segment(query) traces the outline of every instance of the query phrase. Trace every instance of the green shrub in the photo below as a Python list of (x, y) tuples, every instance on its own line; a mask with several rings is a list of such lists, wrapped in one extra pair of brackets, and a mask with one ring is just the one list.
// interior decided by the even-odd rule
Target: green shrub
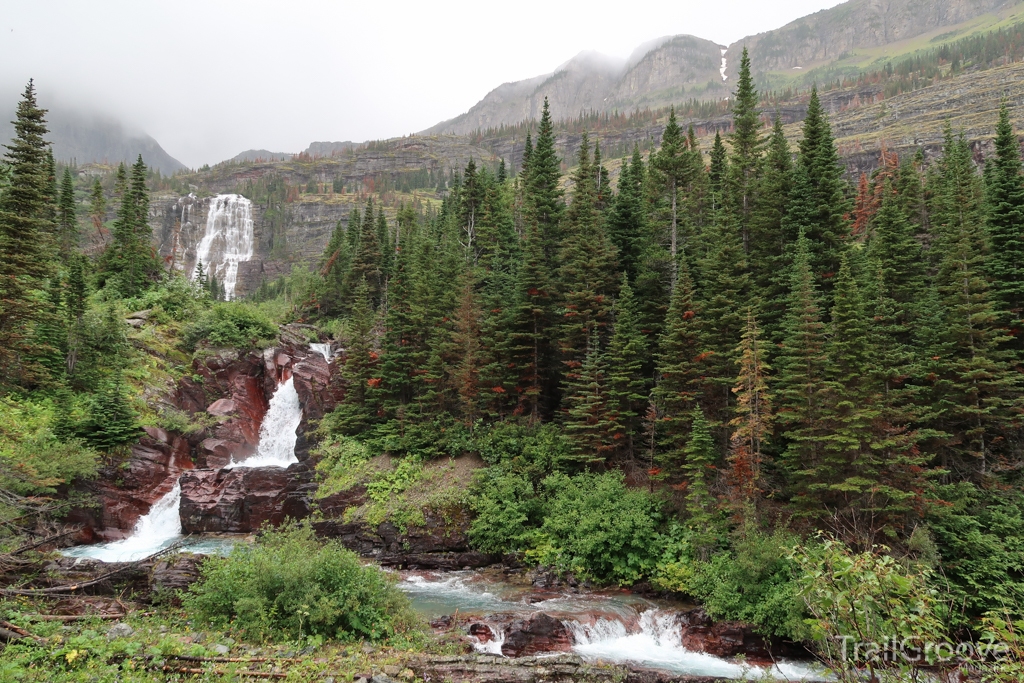
[(547, 499), (546, 514), (540, 530), (541, 541), (534, 556), (540, 562), (580, 576), (626, 585), (647, 577), (654, 568), (659, 555), (662, 539), (658, 531), (661, 503), (645, 491), (626, 488), (622, 472), (614, 471), (601, 474), (582, 473), (573, 477), (558, 473), (543, 479), (542, 488)]
[(290, 525), (261, 535), (255, 546), (237, 545), (228, 558), (210, 558), (202, 565), (200, 581), (192, 586), (183, 603), (198, 619), (222, 626), (232, 625), (247, 639), (299, 638), (316, 635), (323, 638), (384, 640), (412, 626), (413, 622), (407, 598), (397, 589), (392, 579), (377, 567), (363, 565), (357, 555), (335, 541), (323, 542), (317, 540), (308, 526)]
[(217, 304), (196, 322), (188, 326), (184, 333), (184, 345), (190, 350), (194, 350), (201, 341), (215, 347), (251, 348), (263, 341), (273, 340), (277, 333), (277, 326), (268, 315), (253, 305), (235, 302)]
[(694, 561), (689, 568), (688, 585), (679, 587), (702, 602), (708, 614), (717, 619), (746, 621), (755, 624), (762, 633), (800, 640), (805, 635), (803, 603), (799, 596), (798, 580), (801, 573), (796, 561), (791, 557), (793, 548), (800, 542), (799, 538), (783, 530), (767, 534), (751, 525), (740, 529), (734, 536), (731, 550), (714, 555), (708, 562)]
[(132, 311), (151, 309), (158, 309), (174, 320), (181, 321), (191, 319), (208, 306), (209, 302), (209, 293), (200, 285), (180, 275), (168, 279), (157, 288), (148, 291), (138, 297), (125, 301), (124, 306)]
[(572, 442), (558, 426), (550, 424), (530, 427), (514, 423), (499, 423), (484, 431), (478, 431), (476, 438), (476, 447), (482, 459), (489, 465), (501, 465), (507, 471), (523, 472), (529, 475), (534, 481), (538, 481), (557, 468), (558, 464), (572, 455)]
[(543, 504), (536, 494), (534, 486), (528, 477), (522, 474), (507, 472), (497, 467), (491, 467), (484, 471), (482, 476), (475, 486), (470, 506), (476, 515), (470, 526), (469, 537), (475, 548), (491, 553), (506, 553), (529, 549), (535, 540), (536, 530), (542, 522)]

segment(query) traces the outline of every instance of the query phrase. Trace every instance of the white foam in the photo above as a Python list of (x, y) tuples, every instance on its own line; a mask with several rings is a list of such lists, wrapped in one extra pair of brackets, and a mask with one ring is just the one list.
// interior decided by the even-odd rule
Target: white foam
[(173, 488), (153, 505), (147, 514), (139, 518), (130, 536), (124, 539), (108, 543), (76, 547), (65, 553), (75, 557), (85, 557), (108, 562), (127, 562), (144, 558), (174, 543), (181, 535), (181, 526), (179, 512), (181, 493), (180, 484), (176, 480)]
[(231, 469), (241, 467), (285, 467), (298, 462), (294, 451), (297, 438), (296, 431), (302, 419), (302, 412), (293, 377), (289, 377), (286, 381), (280, 384), (272, 397), (261, 427), (257, 453), (237, 463), (232, 461), (225, 469)]

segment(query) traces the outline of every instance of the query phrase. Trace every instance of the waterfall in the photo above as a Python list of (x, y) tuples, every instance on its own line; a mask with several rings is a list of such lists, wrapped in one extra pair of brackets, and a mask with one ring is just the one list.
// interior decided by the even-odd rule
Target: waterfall
[(332, 346), (330, 343), (311, 343), (310, 348), (314, 351), (321, 354), (329, 363), (333, 359)]
[(197, 261), (201, 261), (208, 273), (215, 275), (219, 283), (223, 285), (226, 299), (234, 299), (238, 267), (239, 262), (252, 260), (254, 244), (253, 225), (251, 200), (236, 194), (216, 195), (211, 199), (207, 217), (205, 233), (196, 250)]
[(296, 431), (302, 419), (302, 412), (293, 377), (289, 377), (286, 381), (280, 384), (271, 399), (268, 410), (261, 425), (259, 443), (255, 454), (238, 463), (230, 462), (225, 469), (240, 467), (285, 467), (298, 462), (294, 452), (297, 436)]
[[(97, 559), (106, 562), (123, 562), (141, 559), (161, 550), (181, 538), (182, 531), (180, 517), (181, 487), (176, 474), (174, 484), (170, 491), (153, 504), (149, 512), (138, 520), (129, 537), (118, 541), (74, 547), (64, 552), (68, 556)], [(302, 419), (302, 410), (292, 376), (280, 384), (272, 397), (261, 427), (257, 453), (237, 463), (231, 462), (225, 469), (244, 467), (286, 467), (298, 461), (293, 451), (298, 437), (296, 431)]]
[(181, 535), (181, 525), (179, 511), (181, 492), (181, 486), (176, 479), (174, 485), (170, 491), (153, 504), (149, 512), (138, 519), (130, 536), (118, 541), (94, 545), (80, 546), (67, 551), (67, 555), (96, 559), (106, 562), (128, 562), (144, 558), (174, 543)]

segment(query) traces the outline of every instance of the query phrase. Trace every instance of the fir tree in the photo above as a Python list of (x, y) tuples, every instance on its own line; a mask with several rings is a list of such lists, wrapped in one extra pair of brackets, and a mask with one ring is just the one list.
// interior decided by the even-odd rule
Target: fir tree
[(574, 447), (571, 462), (580, 467), (603, 466), (614, 448), (613, 434), (615, 429), (607, 386), (607, 365), (596, 333), (591, 335), (581, 367), (569, 377), (565, 392), (565, 430), (572, 440)]
[(759, 129), (758, 95), (754, 87), (750, 69), (750, 61), (746, 46), (744, 47), (740, 65), (737, 88), (732, 100), (733, 115), (732, 152), (729, 165), (730, 200), (734, 217), (740, 231), (744, 253), (750, 253), (752, 215), (755, 209), (755, 191), (757, 171), (761, 152)]
[(141, 431), (137, 421), (137, 416), (128, 399), (123, 381), (118, 374), (104, 384), (103, 389), (94, 396), (87, 419), (83, 426), (83, 437), (90, 446), (102, 451), (110, 452), (137, 440)]
[(687, 525), (693, 535), (691, 539), (697, 558), (707, 560), (716, 545), (720, 533), (714, 496), (710, 494), (709, 480), (713, 475), (718, 458), (709, 424), (699, 407), (695, 407), (690, 418), (692, 426), (689, 438), (684, 449), (684, 463), (682, 467), (686, 480), (685, 508), (687, 513)]
[(645, 169), (638, 145), (635, 145), (631, 161), (624, 158), (619, 178), (618, 191), (609, 214), (608, 225), (609, 236), (617, 251), (620, 268), (625, 271), (630, 282), (635, 283), (641, 262), (644, 245), (645, 221), (646, 217), (643, 194)]
[(44, 138), (47, 132), (45, 117), (46, 111), (37, 106), (34, 86), (30, 80), (17, 107), (14, 139), (6, 146), (8, 163), (10, 167), (10, 184), (0, 196), (0, 369), (0, 386), (10, 386), (18, 382), (29, 383), (38, 378), (41, 371), (29, 358), (29, 332), (41, 312), (34, 301), (35, 293), (44, 288), (44, 280), (51, 272), (51, 241), (53, 208), (50, 197), (52, 191), (48, 175), (48, 148)]
[(752, 309), (748, 309), (745, 329), (737, 351), (739, 371), (733, 391), (736, 395), (736, 416), (730, 423), (733, 428), (729, 451), (729, 477), (733, 493), (733, 508), (739, 515), (754, 509), (761, 492), (761, 471), (765, 447), (771, 433), (773, 421), (772, 401), (768, 388), (768, 372), (771, 368), (766, 361), (766, 351), (760, 338), (761, 334)]
[(360, 231), (356, 248), (353, 254), (352, 262), (347, 274), (346, 285), (346, 290), (354, 293), (360, 282), (366, 282), (371, 302), (374, 307), (381, 304), (383, 292), (383, 273), (381, 267), (382, 256), (377, 223), (375, 216), (372, 198), (367, 201), (365, 213), (360, 225)]
[(1024, 183), (1019, 142), (1012, 128), (1008, 107), (1005, 101), (1001, 105), (995, 140), (996, 154), (986, 167), (992, 167), (992, 178), (986, 193), (988, 235), (992, 253), (988, 261), (988, 273), (993, 283), (992, 299), (995, 306), (1005, 317), (1005, 323), (1011, 330), (1016, 350), (1024, 349), (1024, 333), (1021, 320), (1024, 316), (1024, 219)]
[(66, 305), (68, 337), (67, 342), (67, 353), (65, 361), (66, 372), (69, 377), (74, 375), (84, 340), (84, 317), (87, 307), (86, 299), (88, 294), (85, 279), (83, 263), (83, 256), (76, 255), (71, 258), (68, 270), (68, 280), (65, 298)]
[(536, 142), (529, 159), (526, 176), (528, 204), (527, 211), (530, 219), (536, 223), (542, 242), (549, 268), (554, 268), (561, 239), (561, 219), (565, 208), (559, 183), (561, 174), (560, 161), (556, 153), (553, 126), (548, 102), (545, 98)]
[(62, 178), (58, 206), (58, 244), (60, 256), (63, 262), (67, 263), (78, 247), (79, 231), (75, 207), (74, 186), (70, 170), (65, 168)]
[(636, 305), (627, 277), (624, 276), (614, 308), (614, 331), (608, 349), (608, 394), (612, 412), (615, 417), (615, 432), (612, 439), (617, 443), (616, 449), (621, 456), (629, 460), (634, 459), (642, 430), (642, 418), (649, 401), (648, 383), (643, 371), (648, 347), (639, 327)]
[(347, 339), (345, 359), (341, 374), (346, 387), (344, 398), (339, 406), (331, 415), (329, 421), (331, 430), (344, 434), (356, 436), (364, 435), (377, 420), (377, 408), (375, 404), (376, 390), (380, 385), (380, 378), (375, 376), (379, 355), (374, 349), (374, 333), (375, 319), (368, 285), (363, 279), (356, 287), (353, 297), (352, 310), (345, 332)]
[(716, 130), (715, 137), (710, 156), (709, 175), (709, 189), (711, 197), (711, 211), (714, 216), (723, 206), (728, 170), (728, 162), (727, 153), (719, 132)]
[(678, 273), (677, 257), (681, 238), (679, 222), (680, 193), (687, 180), (687, 176), (691, 169), (690, 161), (686, 153), (686, 140), (676, 118), (673, 106), (670, 110), (668, 122), (662, 135), (661, 148), (651, 159), (651, 170), (655, 175), (656, 181), (669, 204), (669, 250), (671, 261), (671, 283), (674, 288)]

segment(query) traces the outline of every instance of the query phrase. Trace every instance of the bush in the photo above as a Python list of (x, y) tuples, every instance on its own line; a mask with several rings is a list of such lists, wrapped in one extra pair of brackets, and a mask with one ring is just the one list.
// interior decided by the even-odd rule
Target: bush
[(805, 635), (803, 603), (799, 596), (800, 569), (791, 555), (800, 540), (782, 529), (769, 535), (750, 525), (739, 530), (734, 537), (731, 550), (717, 554), (706, 562), (695, 561), (691, 563), (688, 577), (680, 576), (689, 584), (676, 587), (701, 601), (709, 615), (717, 619), (746, 621), (757, 626), (762, 633), (798, 640)]
[(627, 585), (647, 577), (655, 567), (662, 540), (658, 530), (661, 503), (645, 491), (627, 489), (620, 471), (601, 474), (584, 473), (573, 477), (558, 473), (545, 478), (542, 484), (545, 497), (549, 499), (544, 520), (540, 530), (541, 541), (535, 556), (540, 562), (580, 576)]
[(270, 317), (256, 307), (245, 303), (230, 302), (216, 305), (197, 322), (187, 327), (184, 333), (184, 345), (190, 350), (194, 350), (201, 341), (215, 347), (251, 348), (263, 341), (273, 340), (277, 333), (277, 326)]
[(173, 320), (181, 321), (193, 318), (209, 304), (209, 293), (198, 283), (190, 280), (181, 275), (177, 275), (165, 281), (162, 285), (139, 296), (124, 302), (125, 307), (133, 311), (149, 309), (158, 309), (162, 311)]
[(363, 565), (357, 555), (334, 541), (319, 542), (308, 526), (290, 525), (261, 535), (255, 546), (237, 545), (228, 558), (210, 558), (202, 566), (200, 580), (184, 599), (185, 607), (200, 619), (221, 626), (233, 625), (244, 637), (252, 639), (295, 638), (318, 636), (325, 638), (384, 640), (414, 624), (407, 598), (397, 589), (392, 579), (377, 567)]
[(529, 549), (535, 540), (536, 530), (542, 522), (543, 504), (536, 494), (533, 483), (525, 475), (508, 472), (496, 467), (486, 469), (476, 486), (471, 506), (476, 515), (470, 526), (469, 537), (475, 548), (491, 553), (506, 553)]
[(489, 465), (501, 465), (505, 470), (526, 473), (536, 482), (557, 468), (558, 464), (572, 455), (572, 442), (559, 427), (550, 424), (532, 427), (511, 423), (501, 423), (493, 426), (482, 434), (478, 432), (476, 439), (476, 446), (482, 459)]

